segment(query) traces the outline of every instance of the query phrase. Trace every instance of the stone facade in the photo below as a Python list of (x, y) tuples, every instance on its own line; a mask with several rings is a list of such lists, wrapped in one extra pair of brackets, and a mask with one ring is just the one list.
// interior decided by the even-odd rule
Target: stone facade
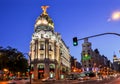
[(36, 79), (40, 79), (49, 77), (59, 79), (64, 79), (66, 75), (70, 72), (70, 57), (69, 48), (67, 47), (62, 39), (60, 34), (54, 31), (54, 24), (52, 20), (47, 13), (45, 8), (47, 8), (46, 6), (42, 6), (43, 12), (37, 19), (35, 25), (35, 31), (32, 36), (32, 39), (30, 43), (30, 49), (31, 63), (33, 74), (32, 73), (32, 78)]
[(91, 48), (91, 43), (87, 41), (89, 40), (87, 39), (88, 38), (84, 39), (84, 43), (82, 45), (82, 51), (81, 56), (81, 60), (83, 71), (88, 71), (88, 69), (91, 69), (92, 71), (93, 63), (93, 58), (92, 60), (93, 56), (93, 50)]
[(100, 55), (99, 51), (98, 50), (98, 49), (93, 50), (91, 47), (92, 47), (92, 45), (89, 41), (88, 43), (88, 38), (86, 38), (85, 40), (84, 38), (84, 43), (82, 45), (81, 60), (83, 71), (91, 71), (96, 72), (105, 67), (109, 67), (108, 64), (109, 66), (108, 61), (109, 61), (108, 58), (103, 55)]

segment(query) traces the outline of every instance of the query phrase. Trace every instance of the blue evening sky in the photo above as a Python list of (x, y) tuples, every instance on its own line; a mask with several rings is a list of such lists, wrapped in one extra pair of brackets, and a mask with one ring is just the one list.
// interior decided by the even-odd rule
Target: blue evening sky
[[(42, 13), (41, 6), (44, 5), (48, 5), (50, 6), (47, 11), (49, 15), (52, 19), (55, 25), (55, 31), (60, 33), (67, 46), (68, 46), (70, 50), (70, 54), (75, 57), (79, 62), (81, 58), (81, 55), (80, 57), (82, 46), (83, 40), (79, 41), (79, 45), (75, 47), (72, 43), (72, 38), (76, 36), (80, 39), (81, 38), (88, 36), (99, 34), (107, 32), (111, 32), (120, 33), (120, 20), (118, 21), (108, 21), (108, 20), (111, 16), (111, 14), (115, 11), (120, 11), (120, 0), (0, 0), (0, 46), (6, 47), (9, 46), (16, 48), (20, 51), (25, 53), (29, 51), (29, 47), (32, 35), (34, 31), (34, 27), (35, 21), (40, 14)], [(111, 35), (104, 35), (106, 36), (101, 36), (89, 39), (89, 40), (92, 44), (92, 49), (98, 48), (99, 51), (102, 56), (103, 54), (107, 57), (112, 61), (113, 56), (114, 52), (115, 52), (118, 57), (120, 58), (120, 52), (119, 54), (120, 46), (120, 38), (119, 36)]]

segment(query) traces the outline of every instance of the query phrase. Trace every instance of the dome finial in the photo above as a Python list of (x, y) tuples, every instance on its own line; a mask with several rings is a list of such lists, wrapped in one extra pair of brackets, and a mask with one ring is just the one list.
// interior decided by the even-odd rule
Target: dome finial
[(43, 11), (43, 13), (41, 14), (48, 15), (46, 11), (48, 7), (49, 9), (49, 6), (48, 6), (41, 6), (41, 7)]

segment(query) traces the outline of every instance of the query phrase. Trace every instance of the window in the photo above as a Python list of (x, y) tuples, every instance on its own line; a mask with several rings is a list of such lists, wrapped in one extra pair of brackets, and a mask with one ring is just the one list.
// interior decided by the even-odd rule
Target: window
[(85, 53), (85, 51), (82, 52)]
[(44, 65), (39, 65), (38, 68), (44, 68)]
[(40, 50), (44, 50), (44, 44), (40, 44)]
[(52, 65), (50, 65), (50, 68), (54, 68), (54, 66)]
[(51, 38), (51, 35), (48, 36)]
[(89, 44), (87, 44), (87, 47), (89, 47)]
[(84, 44), (83, 47), (86, 47)]
[(85, 53), (83, 53), (83, 56), (85, 56)]
[(41, 34), (41, 38), (43, 38), (43, 34)]
[(91, 64), (89, 64), (89, 67), (91, 67)]
[(90, 52), (88, 52), (88, 55), (90, 55)]
[(89, 53), (90, 53), (90, 50), (86, 51)]
[(49, 45), (49, 51), (52, 51), (52, 47), (53, 46)]

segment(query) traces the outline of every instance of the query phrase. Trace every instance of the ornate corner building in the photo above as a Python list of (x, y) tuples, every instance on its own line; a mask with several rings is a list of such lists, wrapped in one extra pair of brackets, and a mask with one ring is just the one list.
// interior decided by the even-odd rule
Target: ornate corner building
[(30, 43), (30, 49), (31, 55), (30, 53), (31, 59), (31, 69), (33, 73), (32, 76), (33, 79), (40, 79), (49, 77), (52, 78), (60, 79), (64, 79), (66, 75), (70, 72), (70, 56), (69, 49), (65, 44), (61, 37), (60, 33), (54, 32), (54, 24), (52, 20), (49, 16), (47, 12), (46, 11), (48, 7), (49, 6), (42, 6), (43, 13), (38, 17), (35, 23), (34, 30), (34, 32), (32, 36), (32, 39)]
[(82, 71), (98, 71), (98, 68), (102, 66), (103, 68), (103, 66), (107, 66), (106, 62), (108, 61), (106, 57), (105, 56), (101, 56), (98, 50), (98, 49), (93, 50), (91, 47), (92, 47), (92, 43), (88, 41), (88, 38), (86, 38), (85, 40), (84, 38), (84, 43), (82, 45), (82, 50), (81, 57), (82, 59), (81, 60), (83, 69), (85, 69)]
[[(84, 43), (82, 45), (82, 49), (81, 58), (82, 66), (84, 70), (82, 71), (91, 71), (92, 66), (93, 68), (93, 61), (92, 60), (93, 56), (92, 58), (93, 54), (93, 50), (91, 49), (91, 45), (92, 45), (89, 41), (88, 43), (88, 38), (86, 38), (85, 40), (84, 38)], [(87, 70), (88, 69), (90, 70)]]
[(82, 45), (81, 59), (82, 67), (83, 71), (89, 71), (96, 72), (100, 72), (104, 74), (108, 73), (107, 72), (107, 69), (110, 69), (108, 70), (113, 69), (113, 65), (110, 60), (107, 60), (109, 59), (105, 56), (100, 54), (98, 50), (98, 49), (93, 50), (92, 47), (92, 43), (88, 41), (88, 38), (86, 38), (85, 40), (84, 38), (84, 43)]

